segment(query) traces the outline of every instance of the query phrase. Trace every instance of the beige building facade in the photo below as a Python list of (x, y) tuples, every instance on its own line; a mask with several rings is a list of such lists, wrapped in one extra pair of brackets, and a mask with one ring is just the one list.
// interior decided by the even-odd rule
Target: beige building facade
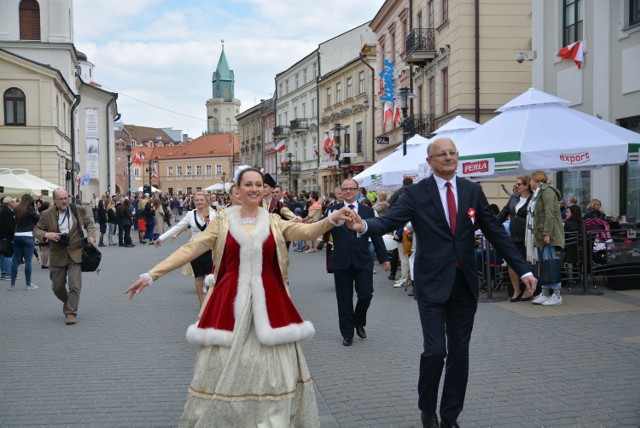
[[(537, 88), (572, 102), (570, 107), (640, 133), (640, 14), (637, 1), (627, 0), (599, 1), (595, 0), (556, 1), (545, 0), (533, 2), (532, 14), (533, 26), (533, 84)], [(640, 167), (638, 163), (638, 146), (630, 147), (632, 160), (621, 166), (605, 167), (594, 171), (562, 172), (556, 174), (557, 183), (565, 198), (574, 194), (583, 209), (592, 197), (601, 200), (607, 215), (625, 215), (640, 219)], [(581, 70), (571, 61), (563, 61), (557, 55), (560, 48), (577, 41), (584, 42), (584, 63)]]

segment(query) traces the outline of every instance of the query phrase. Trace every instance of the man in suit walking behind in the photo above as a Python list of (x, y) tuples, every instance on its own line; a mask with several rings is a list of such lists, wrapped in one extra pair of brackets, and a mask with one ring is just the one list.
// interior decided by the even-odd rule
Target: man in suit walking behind
[[(525, 298), (533, 293), (537, 282), (524, 259), (490, 211), (488, 203), (480, 185), (456, 176), (458, 153), (453, 141), (443, 137), (430, 144), (427, 150), (427, 160), (433, 171), (432, 176), (406, 188), (402, 197), (382, 218), (362, 220), (355, 216), (349, 227), (366, 236), (375, 236), (398, 228), (411, 220), (417, 242), (414, 278), (414, 286), (423, 332), (424, 350), (421, 356), (418, 389), (422, 422), (424, 427), (458, 427), (457, 419), (463, 408), (469, 370), (469, 345), (479, 294), (474, 245), (474, 231), (478, 227), (522, 279), (527, 288)], [(446, 358), (446, 369), (440, 409), (441, 425), (436, 414), (439, 384)]]
[[(359, 337), (366, 338), (365, 326), (367, 313), (373, 294), (373, 258), (369, 250), (369, 239), (365, 237), (357, 237), (353, 231), (342, 225), (331, 230), (333, 242), (333, 265), (335, 286), (339, 317), (339, 324), (344, 346), (350, 346), (353, 340), (354, 328)], [(363, 218), (373, 218), (376, 214), (371, 207), (357, 203), (356, 198), (359, 187), (357, 182), (352, 179), (346, 179), (342, 184), (343, 203), (334, 205), (327, 210), (325, 216), (346, 206)], [(372, 241), (377, 255), (385, 270), (389, 270), (389, 259), (387, 251), (381, 236), (373, 236)], [(357, 294), (357, 303), (354, 311), (353, 302), (353, 293), (354, 283)]]
[[(83, 246), (80, 233), (80, 227), (84, 226), (86, 230), (87, 241), (93, 246), (96, 241), (96, 231), (93, 219), (88, 216), (82, 206), (76, 205), (77, 218), (69, 205), (69, 196), (66, 190), (59, 188), (53, 192), (54, 206), (43, 212), (38, 223), (33, 231), (34, 236), (41, 242), (46, 238), (51, 242), (50, 255), (50, 276), (53, 291), (57, 298), (63, 302), (63, 311), (65, 315), (67, 325), (72, 325), (76, 323), (76, 319), (82, 282), (81, 269)], [(78, 218), (81, 224), (78, 224)]]

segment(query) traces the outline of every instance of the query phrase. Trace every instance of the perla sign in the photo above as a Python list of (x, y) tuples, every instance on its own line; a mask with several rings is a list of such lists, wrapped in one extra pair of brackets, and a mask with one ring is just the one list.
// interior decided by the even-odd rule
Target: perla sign
[(388, 102), (394, 102), (395, 85), (394, 78), (394, 64), (390, 61), (385, 59), (383, 63), (383, 72), (379, 73), (382, 88), (381, 89), (381, 93), (380, 100)]

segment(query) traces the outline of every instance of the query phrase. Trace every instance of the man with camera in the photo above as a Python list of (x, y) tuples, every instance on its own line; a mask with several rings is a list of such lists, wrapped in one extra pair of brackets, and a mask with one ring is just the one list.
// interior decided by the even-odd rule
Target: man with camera
[(88, 243), (94, 245), (96, 241), (96, 231), (93, 219), (87, 216), (85, 209), (78, 205), (71, 207), (69, 203), (69, 196), (66, 190), (59, 188), (53, 192), (54, 206), (43, 212), (38, 223), (33, 231), (34, 236), (40, 241), (47, 239), (51, 242), (50, 255), (50, 276), (53, 291), (57, 298), (63, 302), (63, 311), (65, 315), (67, 325), (75, 324), (82, 282), (81, 267), (83, 248), (81, 237), (80, 227), (84, 226)]

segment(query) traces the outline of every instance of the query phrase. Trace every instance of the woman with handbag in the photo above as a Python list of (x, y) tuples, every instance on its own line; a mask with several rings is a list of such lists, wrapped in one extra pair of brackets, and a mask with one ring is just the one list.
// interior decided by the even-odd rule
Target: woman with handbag
[(216, 427), (239, 426), (320, 426), (313, 383), (300, 343), (313, 337), (314, 329), (311, 323), (302, 319), (290, 298), (285, 279), (288, 257), (285, 241), (306, 240), (324, 233), (349, 218), (348, 208), (344, 208), (313, 224), (304, 224), (284, 220), (260, 207), (264, 193), (262, 173), (252, 167), (239, 172), (236, 178), (243, 204), (227, 208), (213, 219), (210, 225), (195, 239), (182, 247), (135, 282), (125, 291), (131, 298), (157, 279), (212, 248), (218, 270), (215, 287), (208, 293), (198, 321), (187, 329), (187, 340), (199, 346), (188, 398), (180, 422), (180, 427), (203, 426)]
[(527, 254), (527, 260), (533, 263), (538, 263), (535, 269), (542, 292), (531, 302), (536, 305), (553, 306), (563, 304), (560, 291), (561, 287), (561, 278), (562, 258), (556, 253), (563, 250), (565, 243), (564, 229), (561, 215), (559, 202), (562, 198), (559, 190), (549, 184), (547, 174), (543, 171), (537, 171), (531, 174), (530, 186), (534, 193), (529, 202), (527, 220), (527, 228), (525, 238), (525, 243)]
[(32, 270), (32, 260), (34, 255), (35, 241), (33, 230), (38, 222), (40, 216), (35, 209), (33, 197), (28, 194), (24, 194), (14, 212), (16, 220), (16, 225), (13, 243), (14, 249), (11, 273), (11, 282), (10, 289), (14, 290), (19, 266), (23, 258), (25, 262), (25, 271), (26, 289), (30, 290), (39, 288), (31, 282)]

